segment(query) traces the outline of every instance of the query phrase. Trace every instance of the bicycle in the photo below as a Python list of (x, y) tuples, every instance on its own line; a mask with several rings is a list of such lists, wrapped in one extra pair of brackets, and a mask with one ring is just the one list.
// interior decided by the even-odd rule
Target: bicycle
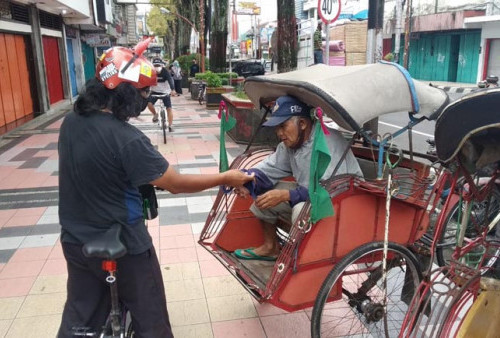
[[(160, 103), (159, 107), (160, 111), (160, 125), (162, 129), (163, 137), (164, 144), (167, 144), (166, 130), (167, 130), (166, 109), (162, 99), (171, 94), (158, 95), (152, 94), (151, 96), (158, 99), (157, 102), (159, 101)], [(156, 106), (155, 104), (155, 108), (156, 110)]]
[(132, 326), (131, 318), (128, 309), (119, 301), (116, 272), (117, 270), (117, 259), (124, 256), (127, 252), (126, 248), (120, 240), (121, 227), (118, 224), (112, 227), (100, 237), (85, 244), (82, 249), (84, 256), (91, 258), (102, 258), (102, 269), (108, 273), (106, 280), (110, 288), (111, 300), (111, 310), (101, 332), (97, 332), (88, 327), (73, 327), (73, 336), (111, 338), (131, 338), (135, 336), (135, 332)]
[(206, 100), (206, 84), (204, 83), (200, 83), (199, 85), (198, 100), (200, 105), (204, 105), (203, 104)]

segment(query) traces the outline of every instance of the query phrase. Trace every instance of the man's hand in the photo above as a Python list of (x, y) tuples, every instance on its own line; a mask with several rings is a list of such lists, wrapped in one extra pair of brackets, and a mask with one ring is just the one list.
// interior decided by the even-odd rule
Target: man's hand
[(250, 194), (249, 190), (246, 187), (242, 186), (240, 187), (235, 187), (234, 192), (241, 198), (247, 198)]
[(257, 197), (255, 204), (258, 208), (262, 209), (266, 209), (271, 208), (277, 205), (282, 202), (290, 201), (290, 195), (289, 190), (280, 190), (274, 189), (276, 190), (271, 190)]
[(224, 184), (233, 187), (241, 187), (246, 183), (250, 181), (254, 180), (254, 173), (250, 174), (250, 175), (239, 170), (233, 169), (234, 170), (229, 170), (223, 173), (224, 177)]

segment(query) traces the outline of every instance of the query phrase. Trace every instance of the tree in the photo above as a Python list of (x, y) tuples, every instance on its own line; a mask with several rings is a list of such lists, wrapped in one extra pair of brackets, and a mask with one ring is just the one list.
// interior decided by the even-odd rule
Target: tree
[(226, 72), (226, 53), (228, 30), (228, 1), (214, 1), (213, 14), (211, 28), (211, 39), (210, 62), (210, 68), (212, 72)]
[(294, 0), (277, 0), (278, 15), (277, 52), (278, 73), (288, 72), (297, 68), (297, 33), (295, 11), (295, 4)]
[(168, 17), (160, 12), (160, 6), (154, 5), (146, 16), (146, 20), (149, 30), (153, 32), (156, 36), (163, 36), (167, 35), (168, 29), (169, 31), (168, 24)]
[(146, 23), (149, 31), (153, 32), (154, 35), (164, 37), (164, 43), (166, 55), (170, 56), (175, 53), (175, 46), (174, 42), (177, 34), (175, 16), (173, 15), (167, 15), (161, 12), (160, 8), (165, 8), (172, 12), (175, 12), (175, 8), (172, 0), (158, 0), (155, 5), (152, 6), (149, 12), (146, 16)]

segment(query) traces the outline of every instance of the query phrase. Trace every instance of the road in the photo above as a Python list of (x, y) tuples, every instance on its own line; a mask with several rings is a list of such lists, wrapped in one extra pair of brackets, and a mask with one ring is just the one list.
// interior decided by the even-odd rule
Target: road
[[(428, 138), (433, 139), (434, 135), (435, 121), (430, 121), (424, 120), (413, 128), (412, 136), (413, 146), (413, 151), (425, 154), (429, 147), (426, 141)], [(401, 112), (403, 113), (396, 113), (384, 115), (383, 117), (379, 118), (379, 134), (383, 135), (387, 133), (393, 133), (397, 131), (407, 124), (409, 120), (408, 113)], [(407, 150), (409, 149), (409, 133), (407, 132), (395, 138), (394, 143), (400, 148)]]
[[(415, 152), (423, 153), (425, 154), (429, 148), (426, 140), (434, 138), (435, 121), (429, 121), (425, 120), (414, 127), (412, 135), (413, 143), (413, 148)], [(384, 115), (383, 117), (379, 118), (379, 134), (382, 135), (389, 132), (392, 133), (400, 129), (409, 122), (408, 113), (402, 112), (400, 113), (396, 113)], [(404, 133), (393, 140), (397, 146), (407, 150), (409, 149), (409, 144), (408, 133)], [(452, 102), (460, 98), (463, 94), (457, 93), (448, 93), (451, 102)]]

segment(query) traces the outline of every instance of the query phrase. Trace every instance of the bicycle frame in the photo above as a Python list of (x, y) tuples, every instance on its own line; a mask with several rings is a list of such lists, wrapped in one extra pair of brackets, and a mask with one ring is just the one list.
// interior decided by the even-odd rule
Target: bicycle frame
[(111, 301), (110, 322), (113, 335), (114, 336), (120, 337), (123, 332), (125, 328), (121, 326), (122, 318), (122, 314), (120, 310), (118, 292), (116, 280), (116, 260), (104, 260), (102, 263), (102, 269), (110, 274), (106, 278), (106, 282), (109, 284), (111, 296)]
[(100, 237), (84, 245), (82, 249), (84, 256), (91, 258), (103, 258), (101, 266), (102, 270), (109, 273), (105, 280), (109, 286), (111, 299), (111, 307), (109, 315), (105, 323), (100, 332), (91, 331), (86, 327), (79, 327), (73, 328), (73, 336), (96, 337), (105, 337), (122, 338), (132, 332), (132, 327), (126, 328), (126, 316), (127, 311), (120, 303), (118, 293), (116, 272), (117, 270), (117, 264), (116, 260), (126, 254), (126, 249), (119, 238), (121, 230), (119, 226), (114, 226)]

